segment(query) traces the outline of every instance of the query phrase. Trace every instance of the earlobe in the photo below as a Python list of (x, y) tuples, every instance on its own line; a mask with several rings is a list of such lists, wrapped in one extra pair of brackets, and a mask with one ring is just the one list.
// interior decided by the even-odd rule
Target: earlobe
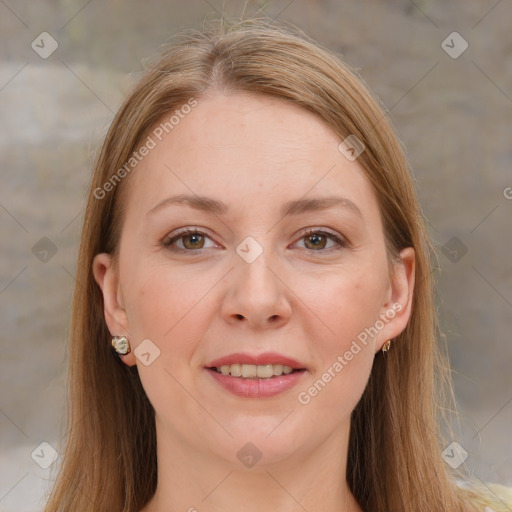
[[(129, 323), (122, 299), (122, 295), (119, 284), (118, 270), (111, 255), (106, 253), (101, 253), (96, 255), (93, 261), (93, 274), (96, 281), (101, 290), (103, 297), (105, 322), (112, 336), (124, 335), (129, 337)], [(132, 351), (130, 354), (120, 356), (125, 363), (131, 366), (135, 364), (135, 359)]]
[(412, 309), (413, 296), (415, 280), (415, 253), (412, 247), (404, 248), (400, 253), (400, 261), (395, 264), (390, 286), (390, 300), (384, 304), (382, 312), (388, 320), (380, 334), (375, 348), (378, 352), (387, 340), (397, 337), (406, 327), (410, 317)]

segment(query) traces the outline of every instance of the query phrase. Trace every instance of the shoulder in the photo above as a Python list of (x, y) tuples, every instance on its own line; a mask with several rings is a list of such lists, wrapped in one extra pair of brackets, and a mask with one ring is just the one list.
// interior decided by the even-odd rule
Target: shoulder
[(461, 488), (466, 495), (469, 501), (475, 504), (481, 512), (512, 512), (512, 487), (510, 487), (495, 483), (486, 483), (472, 478), (471, 481), (457, 481), (457, 485)]
[(489, 505), (503, 505), (509, 509), (512, 507), (512, 487), (508, 487), (498, 484), (488, 484), (487, 486), (489, 490), (491, 495), (490, 499), (494, 502)]
[(479, 505), (482, 512), (508, 512), (512, 511), (512, 488), (503, 485), (492, 483), (487, 483), (472, 489), (472, 490), (476, 496), (476, 503)]

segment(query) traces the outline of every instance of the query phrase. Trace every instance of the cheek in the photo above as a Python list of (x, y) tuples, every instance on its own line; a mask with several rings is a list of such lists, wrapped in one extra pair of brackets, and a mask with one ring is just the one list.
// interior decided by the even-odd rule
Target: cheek
[(324, 276), (308, 279), (303, 282), (303, 296), (307, 298), (306, 303), (311, 305), (311, 309), (324, 324), (325, 340), (322, 344), (328, 354), (346, 350), (352, 340), (356, 339), (359, 334), (375, 324), (379, 317), (385, 283), (380, 274), (360, 268), (351, 267), (338, 272), (330, 272)]
[(317, 280), (315, 285), (304, 283), (304, 290), (308, 290), (306, 302), (324, 325), (320, 324), (322, 335), (317, 335), (314, 349), (319, 362), (311, 379), (311, 386), (300, 390), (304, 393), (297, 398), (302, 405), (313, 404), (319, 415), (334, 415), (340, 419), (351, 412), (361, 397), (370, 374), (374, 357), (374, 340), (372, 328), (379, 318), (384, 281), (374, 272), (351, 268), (350, 271), (336, 272)]
[(193, 401), (183, 390), (192, 388), (194, 375), (190, 370), (190, 365), (197, 347), (198, 342), (203, 336), (208, 324), (211, 320), (211, 305), (204, 299), (207, 292), (214, 284), (209, 282), (207, 278), (199, 280), (177, 269), (155, 265), (152, 269), (146, 261), (146, 265), (133, 268), (126, 282), (127, 309), (130, 326), (130, 334), (135, 341), (135, 349), (142, 340), (149, 339), (158, 347), (159, 355), (148, 367), (137, 360), (138, 371), (144, 388), (155, 409), (159, 411), (168, 410), (170, 404), (179, 409), (187, 412), (188, 417), (198, 414)]
[(209, 321), (208, 301), (204, 297), (215, 284), (214, 276), (198, 276), (179, 268), (171, 268), (167, 265), (151, 265), (147, 260), (144, 265), (135, 265), (127, 272), (123, 290), (126, 290), (126, 306), (130, 328), (130, 333), (136, 343), (146, 338), (152, 339), (161, 351), (161, 356), (173, 367), (178, 360), (190, 359), (197, 342), (201, 337), (200, 333), (204, 330), (204, 323)]
[(303, 412), (302, 419), (305, 429), (311, 428), (317, 431), (322, 430), (326, 435), (335, 426), (346, 422), (359, 401), (366, 387), (373, 364), (373, 353), (371, 348), (362, 346), (349, 360), (344, 353), (334, 354), (330, 363), (312, 377), (308, 385), (298, 390), (297, 400)]

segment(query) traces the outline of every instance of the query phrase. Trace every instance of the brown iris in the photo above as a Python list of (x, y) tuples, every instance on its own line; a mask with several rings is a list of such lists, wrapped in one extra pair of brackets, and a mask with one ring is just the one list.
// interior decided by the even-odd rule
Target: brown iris
[[(194, 233), (196, 234), (189, 234), (185, 236), (182, 237), (183, 241), (183, 246), (187, 249), (199, 249), (203, 248), (204, 244), (204, 236), (200, 234)], [(188, 239), (189, 240), (193, 241), (192, 242), (188, 247), (187, 243)]]
[[(324, 235), (318, 234), (314, 234), (305, 237), (306, 241), (306, 245), (307, 247), (309, 241), (313, 243), (313, 247), (308, 247), (308, 249), (321, 249), (325, 248), (327, 237)], [(323, 238), (324, 240), (323, 245), (320, 240)]]

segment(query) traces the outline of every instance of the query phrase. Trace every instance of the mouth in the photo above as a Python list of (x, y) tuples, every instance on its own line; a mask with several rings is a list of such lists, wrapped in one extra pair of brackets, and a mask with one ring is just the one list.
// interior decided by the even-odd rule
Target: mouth
[(217, 366), (207, 367), (208, 370), (216, 372), (222, 375), (227, 376), (250, 380), (266, 380), (284, 376), (294, 373), (305, 372), (306, 368), (294, 368), (290, 366), (281, 364), (272, 364), (260, 365), (236, 363), (234, 364), (228, 364)]
[(288, 365), (278, 364), (269, 364), (261, 365), (238, 363), (233, 363), (216, 366), (205, 367), (208, 373), (220, 388), (236, 396), (246, 399), (266, 399), (280, 395), (285, 392), (289, 391), (300, 383), (308, 371), (304, 368), (294, 368)]
[(267, 352), (259, 354), (234, 353), (209, 362), (205, 368), (215, 383), (228, 392), (241, 398), (262, 399), (270, 398), (290, 390), (299, 384), (305, 377), (309, 370), (304, 364), (288, 356), (274, 352)]

